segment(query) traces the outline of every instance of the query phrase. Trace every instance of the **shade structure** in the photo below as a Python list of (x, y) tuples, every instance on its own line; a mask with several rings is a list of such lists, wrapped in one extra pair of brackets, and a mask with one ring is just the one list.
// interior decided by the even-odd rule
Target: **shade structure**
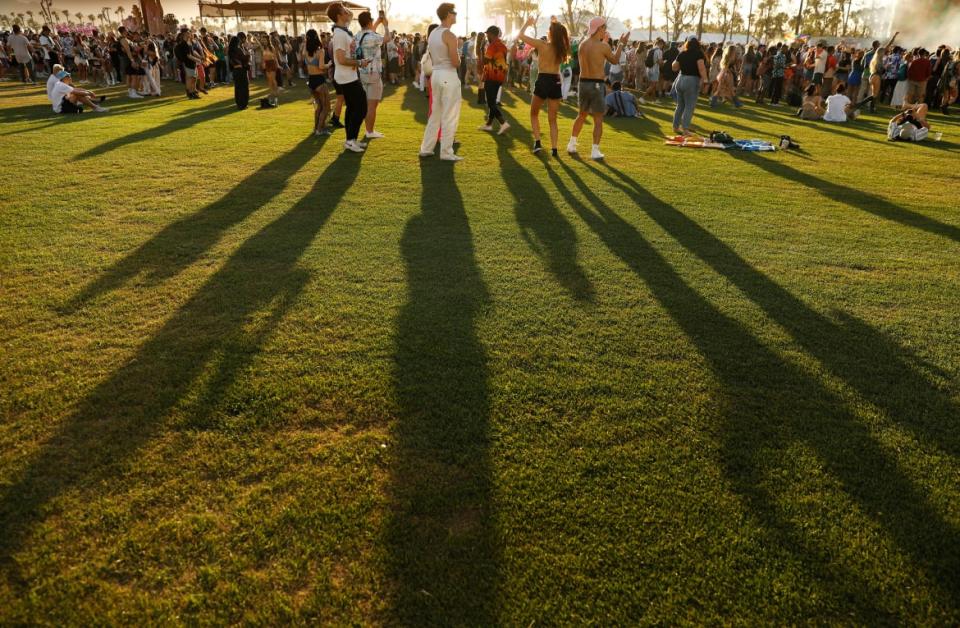
[[(295, 2), (244, 2), (236, 1), (223, 3), (199, 0), (198, 4), (200, 17), (217, 19), (230, 18), (235, 18), (239, 20), (274, 20), (291, 17), (295, 36), (298, 22), (329, 22), (326, 12), (328, 7), (334, 2)], [(355, 14), (361, 11), (370, 10), (369, 7), (348, 1), (339, 2)]]

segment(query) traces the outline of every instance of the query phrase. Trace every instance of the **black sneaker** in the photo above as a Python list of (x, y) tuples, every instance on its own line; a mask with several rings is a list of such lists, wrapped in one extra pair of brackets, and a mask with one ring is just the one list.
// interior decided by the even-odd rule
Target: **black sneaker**
[(552, 157), (559, 157), (558, 149), (557, 148), (553, 148), (552, 147), (551, 152)]
[(343, 124), (340, 122), (338, 118), (334, 117), (330, 119), (330, 125), (332, 128), (339, 129), (345, 128)]
[(533, 153), (535, 154), (541, 152), (543, 149), (540, 140), (536, 140), (533, 147)]

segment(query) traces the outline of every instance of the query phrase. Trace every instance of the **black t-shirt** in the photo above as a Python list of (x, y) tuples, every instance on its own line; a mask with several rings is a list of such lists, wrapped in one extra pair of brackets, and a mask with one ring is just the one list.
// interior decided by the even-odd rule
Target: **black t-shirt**
[(195, 61), (190, 57), (192, 50), (189, 44), (184, 40), (179, 41), (174, 48), (174, 53), (177, 59), (182, 62), (185, 68), (190, 69), (194, 69), (196, 65)]
[(686, 49), (678, 55), (677, 60), (680, 66), (680, 71), (681, 75), (690, 76), (700, 76), (698, 65), (698, 60), (706, 60), (702, 51), (693, 52)]

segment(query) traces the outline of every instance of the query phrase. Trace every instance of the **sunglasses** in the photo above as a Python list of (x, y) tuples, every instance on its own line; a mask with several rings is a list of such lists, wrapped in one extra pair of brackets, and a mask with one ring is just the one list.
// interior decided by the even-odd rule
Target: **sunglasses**
[(457, 12), (455, 11), (449, 11), (448, 14), (456, 16), (457, 14)]

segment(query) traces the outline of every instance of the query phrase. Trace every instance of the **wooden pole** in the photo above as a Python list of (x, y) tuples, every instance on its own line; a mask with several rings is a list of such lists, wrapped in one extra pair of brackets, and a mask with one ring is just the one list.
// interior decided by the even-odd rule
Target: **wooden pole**
[(650, 3), (649, 19), (648, 32), (648, 40), (653, 41), (652, 35), (653, 27), (653, 18), (654, 0), (651, 0)]
[(293, 34), (294, 38), (298, 37), (296, 3), (296, 0), (292, 0), (292, 7), (293, 29)]

